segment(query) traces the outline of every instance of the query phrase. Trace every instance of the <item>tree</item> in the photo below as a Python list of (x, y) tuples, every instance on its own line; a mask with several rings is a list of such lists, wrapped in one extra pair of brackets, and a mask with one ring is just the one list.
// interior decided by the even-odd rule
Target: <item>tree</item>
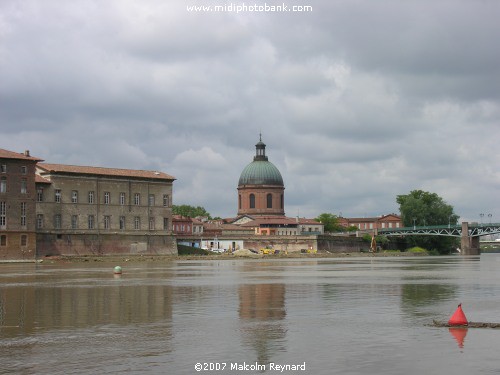
[[(445, 202), (441, 197), (434, 193), (427, 192), (420, 190), (414, 190), (406, 195), (398, 195), (396, 200), (400, 207), (400, 212), (404, 227), (443, 225), (456, 225), (460, 217), (453, 212), (453, 207)], [(408, 243), (412, 246), (419, 246), (431, 250), (436, 250), (441, 254), (449, 252), (452, 247), (456, 247), (459, 240), (453, 237), (435, 236), (409, 236)]]
[(338, 232), (345, 231), (346, 228), (340, 225), (338, 217), (336, 215), (328, 213), (321, 213), (315, 220), (324, 224), (324, 231), (327, 232)]
[(181, 215), (187, 217), (193, 218), (198, 216), (207, 217), (208, 219), (212, 219), (210, 215), (205, 209), (204, 207), (198, 206), (196, 207), (188, 205), (173, 205), (172, 208), (172, 213), (175, 215)]

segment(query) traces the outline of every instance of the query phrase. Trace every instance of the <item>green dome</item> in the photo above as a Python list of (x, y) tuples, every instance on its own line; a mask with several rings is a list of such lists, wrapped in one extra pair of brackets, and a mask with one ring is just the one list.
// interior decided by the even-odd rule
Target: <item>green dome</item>
[(266, 160), (255, 160), (247, 165), (241, 173), (239, 181), (239, 185), (275, 185), (284, 186), (283, 180), (281, 174), (276, 166), (270, 162)]

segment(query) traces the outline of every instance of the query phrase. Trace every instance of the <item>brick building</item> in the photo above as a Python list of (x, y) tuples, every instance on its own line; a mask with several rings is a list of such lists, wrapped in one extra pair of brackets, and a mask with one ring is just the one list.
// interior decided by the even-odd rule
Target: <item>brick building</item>
[(37, 168), (36, 201), (37, 256), (61, 254), (68, 255), (127, 253), (132, 254), (144, 253), (165, 254), (177, 253), (177, 249), (172, 231), (172, 184), (175, 178), (162, 172), (38, 163)]
[(35, 186), (35, 166), (41, 159), (30, 156), (29, 151), (21, 153), (0, 149), (0, 259), (34, 259), (36, 247), (35, 206), (36, 191)]
[(372, 232), (376, 229), (395, 228), (402, 227), (402, 221), (400, 216), (395, 214), (390, 214), (377, 217), (357, 218), (349, 218), (339, 217), (339, 225), (346, 227), (355, 226), (359, 231), (363, 231)]

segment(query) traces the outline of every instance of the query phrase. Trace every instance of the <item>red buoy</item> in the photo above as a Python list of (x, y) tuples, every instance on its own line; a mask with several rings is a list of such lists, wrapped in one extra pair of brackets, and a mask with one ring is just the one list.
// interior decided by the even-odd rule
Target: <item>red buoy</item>
[(466, 317), (461, 307), (461, 303), (460, 303), (457, 308), (456, 310), (447, 323), (451, 326), (464, 326), (468, 325), (468, 322)]

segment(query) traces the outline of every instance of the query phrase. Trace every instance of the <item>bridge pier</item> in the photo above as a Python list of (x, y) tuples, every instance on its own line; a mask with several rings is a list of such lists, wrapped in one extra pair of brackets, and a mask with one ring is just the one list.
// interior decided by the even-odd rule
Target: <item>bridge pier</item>
[(461, 248), (461, 255), (480, 255), (480, 242), (478, 236), (468, 236), (468, 222), (462, 222)]

